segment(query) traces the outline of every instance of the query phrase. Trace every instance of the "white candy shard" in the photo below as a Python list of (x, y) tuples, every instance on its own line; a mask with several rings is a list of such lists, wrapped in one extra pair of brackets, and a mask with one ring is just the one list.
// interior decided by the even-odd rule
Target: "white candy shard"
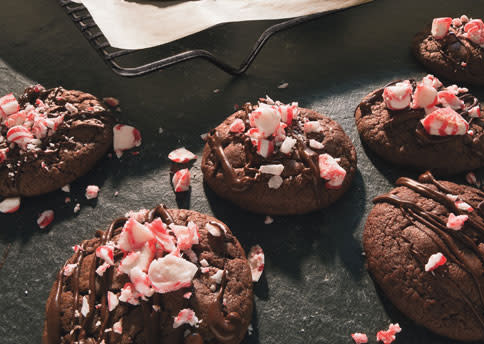
[(195, 313), (192, 309), (182, 309), (179, 313), (174, 319), (173, 328), (177, 328), (184, 324), (187, 324), (193, 327), (198, 325), (199, 321)]
[(83, 296), (82, 302), (81, 313), (84, 316), (82, 317), (86, 317), (89, 312), (90, 312), (88, 298), (87, 296)]
[(193, 278), (198, 270), (198, 267), (194, 264), (184, 259), (171, 254), (169, 254), (162, 258), (156, 259), (151, 262), (148, 272), (149, 279), (151, 280), (152, 285), (158, 293), (165, 293), (190, 286)]
[(122, 317), (119, 321), (113, 324), (113, 332), (118, 334), (122, 334), (123, 331), (122, 326)]
[(110, 312), (114, 310), (118, 305), (119, 303), (118, 296), (114, 293), (110, 291), (108, 291), (107, 295), (108, 305), (108, 309)]
[(220, 269), (218, 269), (216, 273), (209, 277), (215, 282), (215, 283), (220, 284), (222, 280), (224, 272), (224, 270)]
[(425, 271), (427, 272), (435, 270), (437, 268), (442, 265), (446, 263), (447, 259), (446, 258), (442, 253), (438, 252), (430, 256), (426, 265), (425, 266)]
[(0, 203), (0, 212), (3, 213), (13, 213), (17, 211), (19, 209), (21, 200), (20, 197), (14, 197), (12, 198), (6, 198), (1, 202)]
[(252, 246), (249, 252), (248, 257), (249, 264), (251, 269), (252, 279), (253, 282), (257, 282), (260, 278), (263, 272), (265, 264), (265, 260), (264, 253), (262, 249), (259, 245)]
[(287, 136), (283, 142), (280, 148), (280, 152), (284, 154), (290, 154), (297, 141), (297, 140), (291, 137)]
[(309, 146), (314, 149), (323, 149), (324, 147), (324, 145), (320, 142), (314, 139), (310, 139), (309, 142)]
[(172, 161), (176, 163), (186, 163), (192, 160), (197, 159), (197, 156), (190, 151), (185, 148), (186, 147), (182, 147), (177, 149), (176, 149), (169, 153), (168, 158)]
[(383, 98), (387, 107), (391, 110), (401, 110), (406, 108), (410, 105), (412, 92), (412, 87), (409, 81), (405, 80), (406, 81), (400, 82), (392, 86), (385, 87), (383, 94)]
[(91, 200), (89, 199), (94, 199), (98, 197), (98, 195), (100, 188), (96, 185), (90, 185), (88, 186), (87, 186), (85, 194), (86, 199)]
[(280, 164), (270, 164), (268, 165), (261, 165), (259, 169), (260, 172), (264, 174), (270, 174), (278, 176), (282, 173), (284, 169), (284, 165)]
[(268, 187), (272, 189), (278, 189), (283, 183), (283, 179), (281, 176), (275, 175), (268, 180)]
[(71, 276), (75, 269), (77, 268), (78, 264), (66, 264), (64, 267), (63, 272), (64, 276), (68, 277)]

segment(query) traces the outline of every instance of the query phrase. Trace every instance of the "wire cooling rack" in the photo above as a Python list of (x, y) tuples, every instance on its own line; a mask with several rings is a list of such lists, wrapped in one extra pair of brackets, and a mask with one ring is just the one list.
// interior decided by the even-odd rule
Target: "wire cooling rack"
[(81, 4), (75, 3), (69, 0), (59, 0), (60, 4), (84, 36), (101, 57), (116, 74), (127, 77), (135, 77), (144, 75), (159, 70), (190, 60), (200, 58), (208, 61), (220, 69), (232, 75), (239, 75), (245, 73), (253, 62), (258, 54), (269, 39), (277, 33), (318, 18), (324, 15), (338, 11), (334, 10), (315, 14), (298, 17), (281, 22), (271, 26), (262, 33), (252, 48), (247, 56), (237, 68), (225, 62), (210, 52), (202, 49), (190, 50), (142, 64), (137, 64), (130, 66), (122, 65), (121, 58), (128, 55), (141, 54), (148, 49), (131, 50), (115, 48), (111, 46), (106, 38), (94, 21), (88, 10)]

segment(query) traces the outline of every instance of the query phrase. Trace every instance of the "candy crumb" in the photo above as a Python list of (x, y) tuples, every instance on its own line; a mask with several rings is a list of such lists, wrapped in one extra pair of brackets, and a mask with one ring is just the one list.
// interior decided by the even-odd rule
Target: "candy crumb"
[(272, 217), (268, 216), (267, 215), (264, 221), (264, 222), (266, 225), (271, 224), (275, 221), (274, 220)]

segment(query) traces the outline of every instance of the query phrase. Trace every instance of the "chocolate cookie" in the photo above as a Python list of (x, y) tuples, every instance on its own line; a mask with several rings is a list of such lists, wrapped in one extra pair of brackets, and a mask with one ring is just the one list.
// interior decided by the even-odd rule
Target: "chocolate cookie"
[(302, 214), (326, 207), (341, 197), (348, 189), (356, 171), (356, 152), (350, 140), (338, 123), (312, 110), (301, 108), (295, 103), (285, 105), (267, 98), (260, 101), (258, 105), (245, 104), (243, 108), (230, 116), (221, 124), (208, 134), (201, 165), (205, 181), (217, 194), (252, 212), (275, 215)]
[(444, 181), (438, 181), (427, 171), (420, 176), (418, 181), (407, 178), (399, 178), (396, 183), (397, 187), (387, 194), (374, 198), (375, 205), (368, 216), (363, 235), (363, 243), (367, 261), (367, 267), (373, 278), (396, 307), (417, 323), (426, 327), (436, 333), (457, 340), (484, 340), (484, 193), (477, 189), (467, 186)]
[(477, 99), (470, 94), (466, 88), (460, 88), (455, 85), (445, 88), (439, 80), (432, 75), (428, 75), (419, 82), (412, 80), (396, 81), (367, 95), (357, 107), (355, 113), (356, 124), (361, 138), (368, 147), (384, 159), (395, 164), (417, 168), (422, 171), (430, 170), (441, 175), (448, 175), (474, 169), (484, 165), (484, 123), (481, 117), (481, 107)]
[(60, 87), (47, 90), (38, 85), (26, 89), (24, 93), (18, 100), (11, 94), (0, 99), (0, 197), (33, 196), (50, 192), (60, 188), (88, 172), (106, 153), (112, 145), (113, 127), (113, 117), (104, 104), (94, 96), (80, 91), (66, 90)]
[(464, 15), (459, 18), (434, 18), (432, 26), (417, 34), (413, 40), (412, 49), (415, 56), (423, 65), (437, 75), (454, 81), (479, 85), (484, 85), (484, 24), (481, 19), (476, 20), (472, 20)]
[(58, 274), (47, 301), (43, 344), (66, 343), (178, 343), (193, 344), (214, 343), (233, 344), (240, 343), (246, 334), (252, 316), (253, 300), (251, 270), (243, 249), (226, 225), (212, 217), (188, 210), (168, 209), (161, 205), (153, 209), (134, 212), (113, 221), (106, 231), (98, 231), (95, 238), (88, 240), (75, 247), (75, 253), (66, 263)]

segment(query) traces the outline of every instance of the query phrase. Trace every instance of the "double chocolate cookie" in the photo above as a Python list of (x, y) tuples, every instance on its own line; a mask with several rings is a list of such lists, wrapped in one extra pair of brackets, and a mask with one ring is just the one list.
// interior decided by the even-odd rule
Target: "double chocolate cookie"
[(287, 105), (267, 99), (260, 100), (259, 105), (245, 104), (243, 108), (230, 116), (222, 123), (208, 134), (201, 165), (205, 181), (220, 197), (230, 200), (239, 206), (253, 212), (273, 215), (302, 214), (326, 207), (341, 197), (348, 189), (356, 171), (356, 152), (350, 140), (338, 123), (312, 110), (301, 108), (295, 103)]
[(484, 22), (480, 19), (470, 19), (464, 15), (458, 18), (435, 18), (431, 26), (416, 35), (413, 42), (412, 47), (413, 52), (416, 57), (424, 66), (437, 75), (454, 81), (479, 85), (484, 85)]
[(436, 333), (457, 340), (484, 340), (484, 193), (477, 189), (467, 186), (444, 181), (438, 181), (427, 171), (419, 177), (418, 181), (407, 178), (399, 178), (396, 183), (397, 187), (387, 194), (374, 198), (375, 205), (368, 216), (363, 235), (363, 243), (367, 261), (367, 267), (376, 282), (394, 305), (417, 323), (426, 327)]
[(66, 90), (60, 87), (47, 90), (38, 85), (26, 89), (18, 100), (11, 94), (0, 98), (0, 197), (33, 196), (50, 192), (60, 188), (88, 172), (106, 153), (112, 145), (114, 120), (110, 112), (102, 102), (92, 95), (80, 91)]
[(481, 106), (478, 100), (465, 89), (454, 85), (445, 88), (438, 79), (431, 75), (427, 75), (420, 81), (410, 80), (396, 81), (372, 92), (363, 99), (356, 109), (355, 116), (358, 131), (363, 142), (373, 151), (386, 160), (398, 165), (413, 167), (421, 171), (430, 170), (441, 175), (449, 175), (478, 168), (484, 165), (484, 123), (481, 117)]
[(226, 225), (212, 217), (188, 210), (170, 210), (161, 205), (151, 210), (143, 210), (113, 221), (106, 231), (98, 231), (95, 238), (83, 242), (75, 248), (75, 253), (66, 263), (58, 274), (47, 301), (43, 344), (66, 343), (177, 343), (196, 344), (211, 343), (236, 344), (241, 342), (246, 333), (252, 316), (253, 298), (251, 270), (243, 249)]

